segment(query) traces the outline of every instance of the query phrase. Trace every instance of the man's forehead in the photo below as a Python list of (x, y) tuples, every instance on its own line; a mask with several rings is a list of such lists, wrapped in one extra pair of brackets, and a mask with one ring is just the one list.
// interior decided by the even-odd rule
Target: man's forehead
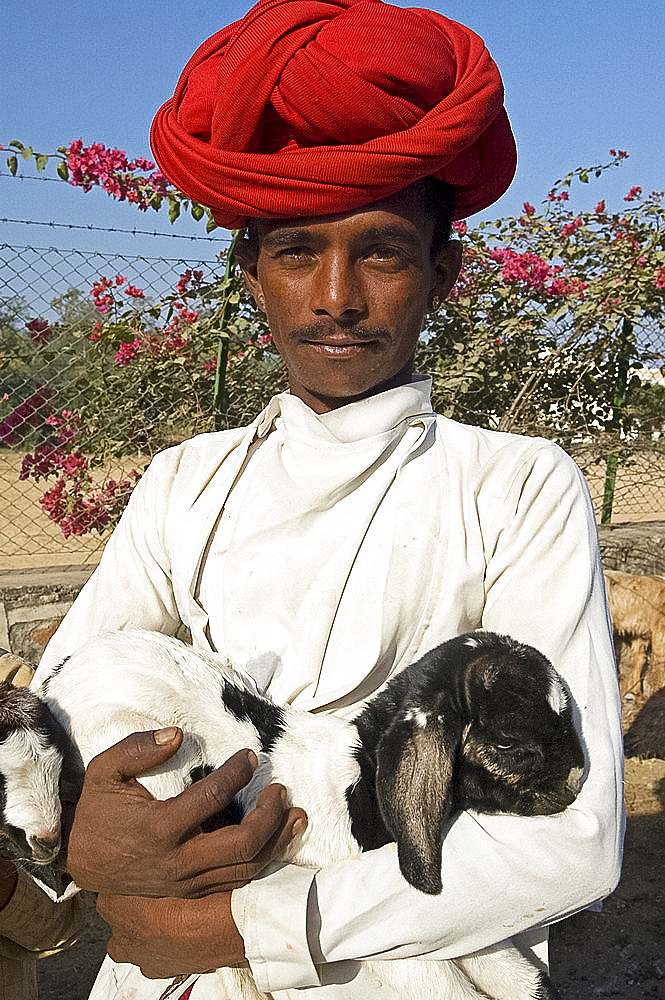
[(281, 219), (253, 219), (252, 223), (262, 242), (269, 234), (273, 238), (288, 238), (306, 230), (324, 230), (330, 227), (338, 228), (345, 223), (349, 223), (349, 228), (362, 229), (370, 235), (374, 231), (376, 236), (387, 237), (392, 233), (396, 235), (415, 229), (420, 233), (423, 227), (428, 230), (427, 222), (432, 218), (427, 210), (424, 189), (421, 185), (413, 185), (408, 188), (373, 203), (343, 212), (329, 215), (325, 214)]

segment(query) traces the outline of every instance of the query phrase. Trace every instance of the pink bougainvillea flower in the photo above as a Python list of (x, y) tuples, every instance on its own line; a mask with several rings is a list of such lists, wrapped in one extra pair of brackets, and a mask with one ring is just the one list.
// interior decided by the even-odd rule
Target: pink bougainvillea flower
[(176, 294), (180, 295), (184, 294), (192, 281), (199, 284), (203, 277), (203, 270), (193, 270), (187, 269), (184, 273), (180, 275), (179, 280), (175, 287)]
[(130, 343), (121, 343), (115, 355), (115, 361), (119, 366), (124, 367), (137, 356), (141, 348), (141, 342), (137, 337)]
[[(95, 143), (85, 148), (81, 140), (74, 140), (68, 147), (65, 154), (69, 183), (87, 192), (94, 186), (100, 186), (112, 196), (120, 200), (127, 200), (137, 205), (140, 210), (145, 211), (158, 200), (167, 196), (173, 189), (162, 173), (155, 169), (155, 163), (142, 157), (129, 161), (125, 152), (116, 148), (107, 148), (101, 143)], [(134, 171), (153, 171), (146, 176), (137, 175)]]
[(509, 282), (522, 282), (536, 289), (541, 289), (552, 273), (552, 268), (550, 264), (537, 254), (529, 251), (521, 254), (509, 248), (497, 248), (491, 252), (490, 257), (502, 265), (502, 277)]
[(578, 229), (582, 227), (583, 223), (582, 219), (578, 217), (565, 225), (564, 226), (561, 231), (561, 236), (565, 238), (575, 233)]
[(50, 340), (53, 331), (48, 321), (38, 318), (34, 318), (25, 324), (29, 336), (35, 345), (40, 345), (46, 343)]

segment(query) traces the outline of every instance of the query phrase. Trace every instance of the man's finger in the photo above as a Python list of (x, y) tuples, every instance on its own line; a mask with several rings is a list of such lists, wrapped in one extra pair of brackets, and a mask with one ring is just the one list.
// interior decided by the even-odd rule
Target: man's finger
[(262, 791), (256, 807), (245, 816), (240, 824), (201, 834), (182, 845), (179, 860), (179, 872), (181, 880), (186, 880), (189, 889), (195, 893), (217, 889), (229, 889), (243, 885), (256, 876), (274, 859), (285, 854), (294, 837), (303, 832), (307, 825), (307, 817), (302, 809), (285, 807), (285, 796), (283, 786), (271, 785)]
[(165, 762), (176, 753), (182, 742), (183, 733), (178, 727), (170, 727), (161, 730), (133, 733), (98, 755), (90, 761), (87, 771), (88, 779), (101, 783), (123, 783), (135, 778)]
[(179, 831), (184, 834), (190, 833), (204, 822), (226, 808), (238, 792), (248, 784), (252, 777), (258, 763), (255, 754), (250, 750), (244, 749), (237, 752), (220, 767), (203, 778), (189, 786), (180, 793), (167, 801), (168, 808), (164, 810), (164, 820), (170, 829)]

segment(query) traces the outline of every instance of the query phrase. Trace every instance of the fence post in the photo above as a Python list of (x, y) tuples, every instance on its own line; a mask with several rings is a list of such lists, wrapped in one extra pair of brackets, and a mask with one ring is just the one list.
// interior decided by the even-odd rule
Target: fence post
[[(608, 424), (608, 429), (612, 431), (620, 431), (623, 426), (624, 411), (629, 381), (629, 370), (635, 344), (633, 325), (625, 316), (622, 321), (616, 356), (616, 378), (612, 403), (613, 409), (612, 417)], [(616, 452), (606, 457), (606, 471), (601, 512), (601, 525), (606, 526), (610, 524), (611, 520), (619, 457)]]
[(223, 429), (224, 415), (227, 409), (226, 378), (226, 373), (228, 361), (228, 350), (229, 338), (225, 333), (225, 329), (228, 318), (231, 293), (231, 281), (235, 267), (235, 245), (241, 231), (234, 231), (227, 253), (227, 257), (223, 281), (224, 293), (224, 299), (220, 314), (220, 337), (218, 345), (213, 401), (214, 427), (216, 431)]

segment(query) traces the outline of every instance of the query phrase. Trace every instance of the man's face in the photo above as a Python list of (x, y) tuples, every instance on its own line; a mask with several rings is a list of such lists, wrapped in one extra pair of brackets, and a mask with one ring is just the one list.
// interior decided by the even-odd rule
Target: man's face
[(287, 367), (291, 391), (319, 414), (407, 381), (424, 316), (434, 296), (445, 297), (458, 275), (460, 259), (459, 244), (451, 241), (433, 261), (430, 256), (433, 222), (425, 211), (416, 187), (373, 205), (336, 216), (258, 222), (260, 245), (257, 258), (246, 258), (246, 250), (239, 254), (247, 282), (260, 308), (265, 311), (275, 344)]

